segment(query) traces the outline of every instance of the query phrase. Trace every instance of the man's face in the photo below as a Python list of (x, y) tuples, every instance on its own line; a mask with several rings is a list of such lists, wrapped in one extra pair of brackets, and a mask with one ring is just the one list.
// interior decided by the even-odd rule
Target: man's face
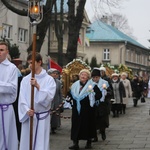
[(113, 76), (113, 80), (118, 80), (120, 78), (117, 76)]
[(7, 46), (3, 45), (0, 45), (0, 63), (5, 60), (8, 54), (8, 51)]
[(105, 75), (105, 71), (101, 70), (100, 72), (101, 76), (104, 76)]
[[(35, 70), (37, 70), (41, 65), (41, 61), (37, 62), (35, 60)], [(32, 60), (28, 60), (29, 67), (32, 71)]]
[(59, 76), (60, 75), (56, 72), (52, 72), (51, 75), (53, 78), (57, 79)]
[(100, 78), (99, 76), (96, 76), (92, 77), (92, 80), (97, 83), (98, 83), (98, 82)]

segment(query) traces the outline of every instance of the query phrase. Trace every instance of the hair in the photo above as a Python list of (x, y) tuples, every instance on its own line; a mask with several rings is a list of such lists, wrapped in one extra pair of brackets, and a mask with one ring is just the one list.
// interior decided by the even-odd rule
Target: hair
[(91, 74), (92, 77), (99, 76), (100, 77), (101, 76), (100, 71), (99, 69), (93, 69), (92, 73)]
[(55, 72), (57, 72), (57, 69), (53, 68), (50, 69), (46, 72), (50, 75)]
[(8, 50), (8, 43), (3, 41), (0, 41), (0, 45), (5, 45), (7, 50)]
[(90, 79), (91, 75), (91, 74), (89, 70), (87, 69), (82, 69), (79, 73), (79, 75), (84, 72), (87, 73), (87, 74)]
[[(43, 63), (41, 54), (40, 53), (36, 53), (35, 56), (35, 61), (37, 62), (41, 61), (41, 67)], [(32, 53), (30, 53), (27, 58), (27, 61), (32, 60)]]
[(126, 76), (127, 77), (128, 76), (126, 72), (122, 72), (121, 75), (122, 76)]

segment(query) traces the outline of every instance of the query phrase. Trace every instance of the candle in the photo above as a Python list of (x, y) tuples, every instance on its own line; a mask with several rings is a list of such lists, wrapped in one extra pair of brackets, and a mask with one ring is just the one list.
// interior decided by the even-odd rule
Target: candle
[(107, 88), (106, 84), (103, 84), (102, 86), (105, 90)]

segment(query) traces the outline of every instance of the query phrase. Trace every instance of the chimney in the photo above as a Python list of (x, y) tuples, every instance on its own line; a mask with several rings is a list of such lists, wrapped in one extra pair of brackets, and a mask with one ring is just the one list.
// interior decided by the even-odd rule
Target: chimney
[(103, 15), (101, 19), (101, 21), (107, 24), (108, 22), (108, 17)]
[(115, 26), (115, 22), (113, 21), (112, 20), (111, 24), (114, 28)]

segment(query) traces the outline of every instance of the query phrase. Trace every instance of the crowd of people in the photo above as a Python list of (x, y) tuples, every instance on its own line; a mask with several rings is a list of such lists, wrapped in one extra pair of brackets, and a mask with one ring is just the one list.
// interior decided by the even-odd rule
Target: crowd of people
[(100, 132), (102, 140), (106, 140), (106, 134), (105, 130), (109, 127), (109, 116), (118, 118), (120, 114), (126, 114), (126, 108), (128, 104), (128, 99), (133, 97), (133, 107), (137, 106), (139, 100), (143, 98), (148, 97), (150, 88), (149, 86), (149, 82), (145, 80), (141, 77), (136, 74), (134, 75), (133, 80), (129, 80), (127, 72), (122, 72), (121, 74), (113, 73), (110, 78), (106, 74), (106, 69), (103, 67), (98, 68), (94, 68), (91, 73), (85, 69), (81, 70), (79, 74), (79, 79), (73, 83), (69, 92), (68, 93), (66, 100), (71, 104), (72, 108), (71, 132), (71, 140), (73, 141), (73, 145), (68, 148), (70, 149), (79, 150), (79, 140), (86, 140), (85, 149), (92, 149), (92, 142), (98, 142), (98, 137), (97, 133)]
[[(0, 70), (2, 70), (0, 74), (0, 125), (0, 150), (29, 150), (30, 128), (31, 128), (30, 119), (32, 118), (34, 123), (33, 126), (33, 136), (31, 137), (33, 141), (33, 150), (49, 150), (49, 145), (50, 133), (55, 134), (57, 130), (61, 125), (60, 115), (63, 111), (63, 106), (62, 85), (60, 79), (60, 72), (56, 69), (52, 68), (47, 71), (42, 67), (42, 58), (40, 54), (36, 52), (35, 58), (35, 62), (32, 62), (32, 54), (28, 54), (27, 60), (30, 70), (26, 75), (22, 75), (20, 70), (12, 63), (7, 58), (9, 52), (7, 43), (3, 42), (0, 42)], [(129, 97), (133, 97), (133, 106), (136, 107), (140, 99), (146, 97), (150, 97), (150, 81), (143, 79), (135, 73), (133, 80), (129, 80), (127, 72), (122, 72), (121, 74), (113, 73), (110, 78), (107, 76), (105, 67), (98, 68), (94, 68), (91, 72), (87, 69), (82, 69), (74, 82), (71, 86), (66, 98), (67, 103), (70, 103), (72, 109), (71, 126), (71, 140), (73, 141), (73, 145), (68, 148), (70, 149), (79, 150), (79, 140), (86, 140), (85, 149), (92, 149), (92, 142), (98, 142), (98, 133), (100, 133), (102, 140), (106, 140), (106, 128), (108, 128), (110, 123), (109, 118), (110, 115), (115, 118), (119, 117), (120, 113), (125, 115)], [(35, 63), (35, 75), (32, 74), (33, 63)], [(31, 99), (33, 96), (33, 104), (34, 108), (31, 108)], [(34, 94), (32, 93), (32, 89), (34, 89)]]

